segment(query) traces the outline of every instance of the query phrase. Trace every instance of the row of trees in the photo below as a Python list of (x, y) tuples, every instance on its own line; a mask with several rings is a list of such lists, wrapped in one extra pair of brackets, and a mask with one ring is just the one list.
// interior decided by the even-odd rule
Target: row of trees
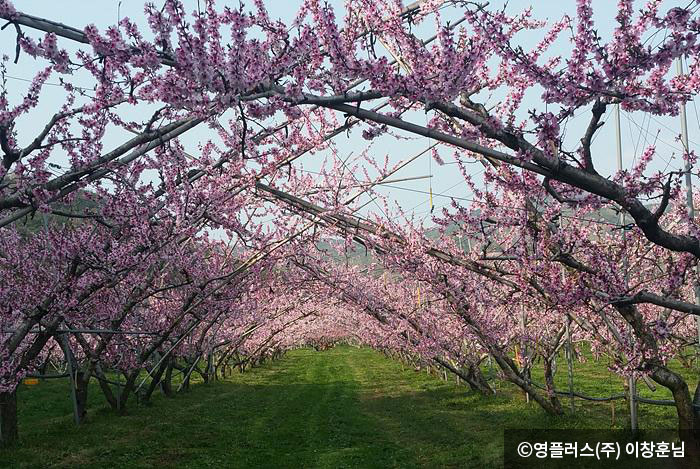
[[(41, 68), (21, 96), (8, 85), (10, 57), (3, 56), (3, 89), (0, 99), (0, 272), (0, 436), (5, 444), (16, 439), (16, 391), (18, 383), (57, 356), (69, 365), (77, 390), (77, 417), (83, 416), (88, 380), (97, 379), (110, 405), (123, 412), (131, 395), (146, 399), (160, 386), (167, 393), (174, 368), (187, 377), (195, 370), (210, 380), (234, 364), (244, 366), (303, 343), (320, 343), (349, 338), (424, 364), (438, 364), (463, 378), (477, 392), (493, 393), (479, 368), (486, 356), (492, 357), (505, 379), (520, 387), (549, 414), (564, 413), (553, 383), (553, 361), (566, 342), (583, 343), (614, 358), (614, 371), (625, 377), (649, 379), (671, 390), (681, 430), (700, 428), (700, 393), (667, 365), (698, 343), (695, 319), (700, 310), (693, 297), (698, 282), (699, 232), (681, 184), (695, 171), (695, 154), (684, 146), (685, 171), (660, 166), (661, 151), (650, 145), (633, 168), (607, 176), (597, 167), (610, 156), (593, 144), (610, 108), (674, 117), (700, 90), (698, 1), (660, 12), (660, 2), (619, 1), (615, 30), (607, 41), (597, 33), (590, 0), (577, 0), (577, 14), (548, 24), (534, 19), (530, 10), (517, 14), (468, 1), (348, 1), (342, 25), (331, 6), (317, 0), (305, 0), (290, 25), (272, 19), (260, 0), (234, 9), (206, 1), (190, 14), (177, 0), (145, 6), (146, 29), (127, 17), (103, 32), (91, 25), (81, 30), (20, 12), (7, 0), (0, 0), (0, 14), (16, 39), (15, 62), (34, 60)], [(381, 199), (375, 188), (416, 159), (383, 164), (367, 150), (353, 167), (337, 156), (330, 140), (356, 126), (367, 140), (408, 133), (436, 141), (431, 156), (439, 163), (450, 150), (474, 196), (469, 206), (454, 203), (431, 217), (440, 229), (429, 233), (410, 214), (362, 211), (367, 198)], [(58, 84), (65, 98), (47, 120), (42, 99), (48, 86)], [(308, 153), (327, 159), (317, 178), (292, 163)], [(590, 121), (573, 145), (565, 130), (568, 120), (583, 113)], [(337, 260), (359, 246), (371, 253), (367, 266)], [(537, 358), (545, 364), (544, 391), (529, 380), (529, 369)], [(436, 36), (422, 41), (413, 31), (433, 20)], [(483, 185), (472, 178), (467, 167), (474, 160), (484, 165)], [(522, 47), (522, 34), (538, 33), (544, 38), (529, 50)], [(544, 105), (538, 109), (526, 109), (525, 94), (538, 93)], [(671, 71), (686, 56), (689, 72), (677, 77)], [(430, 115), (427, 126), (411, 121), (417, 109)], [(90, 81), (92, 88), (71, 85), (71, 76)], [(610, 213), (626, 213), (631, 223), (606, 217)], [(113, 393), (114, 373), (121, 375), (120, 393)], [(489, 94), (504, 96), (489, 109)], [(515, 346), (530, 352), (512, 359)], [(445, 14), (458, 15), (458, 23), (445, 21)]]

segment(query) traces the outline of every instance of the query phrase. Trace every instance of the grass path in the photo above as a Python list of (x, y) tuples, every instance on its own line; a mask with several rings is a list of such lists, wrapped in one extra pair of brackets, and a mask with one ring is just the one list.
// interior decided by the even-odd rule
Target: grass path
[(468, 392), (466, 388), (409, 370), (371, 350), (340, 346), (329, 351), (296, 350), (279, 360), (222, 382), (193, 385), (192, 390), (170, 399), (158, 396), (149, 407), (132, 405), (129, 415), (120, 418), (105, 408), (97, 386), (90, 389), (89, 422), (80, 427), (73, 426), (66, 382), (47, 382), (31, 388), (22, 387), (19, 394), (21, 445), (10, 451), (0, 452), (0, 467), (273, 467), (278, 468), (425, 467), (500, 467), (502, 463), (502, 428), (584, 427), (609, 427), (609, 416), (593, 409), (578, 417), (549, 418), (534, 405), (526, 405), (518, 394), (506, 389), (498, 396), (486, 399)]

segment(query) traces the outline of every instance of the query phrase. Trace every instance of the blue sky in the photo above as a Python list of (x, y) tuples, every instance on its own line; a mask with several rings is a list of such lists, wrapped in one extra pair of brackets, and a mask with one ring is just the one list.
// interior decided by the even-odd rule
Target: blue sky
[[(397, 174), (396, 179), (432, 175), (430, 184), (427, 179), (397, 183), (379, 190), (407, 211), (412, 211), (429, 224), (429, 208), (428, 195), (417, 191), (427, 192), (432, 184), (436, 209), (451, 202), (449, 196), (468, 199), (470, 194), (454, 164), (440, 166), (425, 155)], [(24, 12), (81, 28), (92, 22), (101, 29), (116, 22), (119, 17), (128, 16), (142, 24), (143, 0), (65, 0), (49, 2), (45, 0), (15, 0), (15, 6)], [(680, 165), (680, 144), (675, 140), (680, 131), (678, 119), (659, 119), (639, 114), (629, 115), (623, 112), (622, 123), (624, 165), (629, 166), (641, 154), (646, 142), (654, 141), (658, 132), (657, 148), (664, 160), (659, 159), (661, 166), (668, 159), (671, 168)], [(372, 145), (370, 154), (382, 161), (387, 153), (394, 162), (404, 160), (426, 148), (431, 142), (424, 138), (397, 141), (391, 137), (384, 137), (376, 140)], [(594, 153), (597, 166), (602, 174), (611, 174), (615, 168), (614, 124), (610, 116), (594, 143)], [(532, 4), (536, 17), (553, 20), (560, 18), (564, 14), (575, 15), (575, 4), (573, 0), (548, 1), (531, 1), (511, 0), (508, 8), (514, 13)], [(38, 68), (28, 56), (22, 56), (19, 64), (8, 67), (10, 99), (16, 102), (26, 91), (27, 83), (21, 80), (31, 78)], [(595, 20), (600, 35), (606, 38), (615, 26), (616, 2), (609, 0), (594, 1)], [(41, 106), (32, 114), (41, 122), (61, 104), (64, 95), (60, 88), (48, 86), (43, 93)], [(359, 154), (367, 144), (355, 131), (335, 138), (335, 149), (341, 157)], [(294, 17), (300, 0), (265, 0), (272, 15), (287, 21)], [(568, 123), (567, 131), (572, 145), (580, 138), (588, 121), (589, 112), (582, 112)], [(700, 120), (692, 103), (688, 108), (691, 148), (698, 149), (694, 142), (700, 140)], [(7, 28), (0, 35), (3, 53), (12, 56), (14, 52), (14, 28)], [(19, 127), (21, 141), (26, 141), (37, 130), (34, 120), (23, 119)], [(318, 169), (320, 155), (303, 157), (296, 165), (312, 170)], [(198, 141), (208, 136), (205, 130), (197, 130), (183, 139), (194, 150)], [(541, 108), (538, 93), (534, 92), (526, 96), (525, 108)], [(107, 149), (117, 145), (123, 136), (111, 133), (107, 138)], [(408, 115), (408, 119), (423, 125), (428, 117), (417, 112)], [(540, 38), (532, 34), (522, 38), (523, 45), (533, 44)], [(662, 9), (686, 4), (677, 0), (667, 0)], [(565, 51), (566, 43), (561, 41), (553, 50), (555, 54)], [(197, 0), (184, 0), (189, 10), (197, 9)], [(75, 75), (73, 84), (91, 86), (89, 81), (80, 82), (83, 77)], [(415, 32), (425, 38), (433, 33), (425, 27)], [(342, 11), (343, 0), (331, 0), (338, 12)], [(473, 164), (475, 179), (479, 180), (481, 165)], [(453, 161), (449, 152), (442, 152), (446, 163)], [(62, 40), (61, 45), (71, 50), (74, 46)], [(377, 205), (369, 204), (365, 210), (378, 210)], [(221, 4), (238, 5), (237, 1), (222, 1)], [(445, 11), (443, 16), (448, 19), (455, 12)], [(459, 204), (468, 205), (468, 200), (461, 200)], [(491, 5), (497, 6), (500, 2), (495, 1)]]

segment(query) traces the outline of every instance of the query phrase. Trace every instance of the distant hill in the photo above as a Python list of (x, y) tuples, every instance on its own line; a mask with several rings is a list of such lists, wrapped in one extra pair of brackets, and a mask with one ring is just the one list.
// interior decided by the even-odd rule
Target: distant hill
[[(29, 234), (37, 232), (49, 226), (62, 225), (62, 226), (71, 225), (75, 226), (84, 223), (86, 219), (61, 216), (38, 211), (21, 218), (12, 224), (20, 231), (26, 234)], [(95, 212), (98, 208), (98, 204), (84, 195), (79, 193), (72, 204), (53, 204), (54, 209), (61, 212), (69, 213), (82, 214), (90, 212)]]
[[(365, 251), (364, 247), (354, 244), (345, 251), (340, 252), (333, 247), (336, 243), (330, 242), (327, 240), (321, 240), (316, 243), (316, 247), (337, 262), (347, 262), (353, 265), (367, 265), (376, 261), (376, 256), (371, 250)], [(619, 216), (616, 210), (608, 207), (604, 207), (587, 218), (593, 221), (603, 222), (607, 224), (610, 230), (616, 229), (614, 225), (619, 225)], [(440, 228), (435, 227), (425, 230), (425, 237), (430, 240), (437, 240), (440, 236)], [(450, 224), (444, 230), (446, 234), (456, 237), (455, 233), (459, 231), (459, 226), (456, 224)], [(499, 246), (495, 243), (489, 247), (489, 252), (494, 252), (499, 251)], [(465, 238), (463, 241), (462, 250), (468, 251), (468, 243)], [(565, 217), (568, 216), (566, 211), (564, 213)], [(479, 214), (475, 210), (474, 214)]]

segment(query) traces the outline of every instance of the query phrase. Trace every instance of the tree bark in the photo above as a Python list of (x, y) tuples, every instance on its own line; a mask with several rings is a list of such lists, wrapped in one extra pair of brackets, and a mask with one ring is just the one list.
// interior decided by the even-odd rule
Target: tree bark
[(544, 371), (545, 385), (549, 399), (553, 407), (558, 414), (562, 414), (563, 410), (559, 399), (557, 395), (555, 390), (554, 379), (554, 359), (548, 359), (543, 359), (544, 363)]
[(96, 378), (98, 379), (98, 383), (106, 399), (110, 406), (113, 410), (117, 410), (119, 405), (117, 400), (110, 386), (104, 373), (98, 364), (94, 369), (94, 373)]
[(126, 415), (126, 405), (129, 397), (132, 391), (134, 390), (136, 381), (140, 373), (140, 369), (137, 369), (126, 375), (126, 382), (119, 396), (118, 402), (119, 404), (118, 411), (119, 415)]
[(213, 362), (213, 354), (214, 353), (210, 352), (207, 355), (207, 359), (205, 369), (203, 376), (204, 384), (209, 383), (212, 378)]
[(17, 413), (17, 407), (16, 390), (9, 392), (0, 392), (0, 447), (8, 447), (14, 444), (18, 438)]
[(189, 375), (185, 377), (182, 384), (182, 390), (186, 391), (189, 390), (190, 386), (190, 377)]
[[(678, 427), (680, 431), (692, 431), (697, 440), (700, 427), (700, 422), (696, 417), (688, 385), (681, 375), (674, 372), (661, 363), (656, 357), (644, 362), (645, 367), (652, 372), (651, 376), (656, 382), (669, 389), (672, 393), (676, 408), (679, 422)], [(633, 329), (635, 335), (642, 343), (648, 349), (658, 353), (658, 344), (641, 315), (635, 306), (622, 304), (614, 307)]]
[(168, 397), (173, 397), (172, 382), (173, 360), (170, 356), (167, 361), (167, 366), (164, 379), (161, 382), (161, 389), (164, 395)]
[(76, 378), (75, 382), (76, 388), (75, 392), (76, 400), (76, 411), (78, 415), (78, 420), (82, 423), (87, 415), (87, 410), (88, 388), (91, 374), (81, 371), (76, 372)]
[(472, 381), (475, 385), (478, 392), (482, 393), (484, 395), (491, 395), (495, 394), (495, 392), (488, 383), (481, 370), (477, 363), (470, 363), (468, 369), (468, 374)]
[(152, 395), (155, 390), (161, 383), (162, 378), (165, 373), (168, 367), (168, 363), (165, 359), (159, 366), (154, 375), (152, 375), (150, 384), (141, 398), (145, 402), (149, 402)]
[(679, 430), (683, 431), (690, 430), (695, 430), (698, 428), (696, 419), (696, 415), (693, 409), (693, 404), (687, 384), (681, 376), (662, 365), (658, 364), (652, 364), (653, 371), (651, 377), (658, 383), (669, 389), (672, 393), (675, 402), (679, 424)]
[(472, 320), (468, 311), (453, 294), (447, 292), (446, 298), (455, 308), (466, 324), (470, 326), (482, 345), (486, 348), (503, 372), (505, 379), (511, 382), (519, 387), (531, 397), (547, 413), (553, 415), (562, 415), (562, 411), (561, 407), (557, 408), (532, 385), (526, 374), (520, 372), (517, 365), (501, 349), (489, 339), (476, 322)]
[(534, 386), (526, 379), (521, 376), (517, 371), (517, 366), (504, 353), (494, 346), (490, 346), (489, 350), (496, 362), (504, 373), (506, 379), (519, 387), (525, 392), (550, 415), (562, 415), (563, 413), (561, 406), (557, 407), (553, 405), (551, 401), (540, 394)]

